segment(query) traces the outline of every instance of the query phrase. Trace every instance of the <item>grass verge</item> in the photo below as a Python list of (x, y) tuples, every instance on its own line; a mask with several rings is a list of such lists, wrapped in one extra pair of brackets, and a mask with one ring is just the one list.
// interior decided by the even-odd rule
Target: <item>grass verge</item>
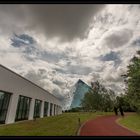
[(4, 125), (0, 126), (0, 136), (72, 136), (76, 135), (76, 132), (78, 128), (78, 118), (80, 118), (81, 123), (82, 123), (90, 119), (96, 118), (97, 116), (104, 115), (109, 115), (113, 113), (95, 112), (97, 113), (85, 113), (79, 112), (81, 113), (64, 113), (60, 115), (51, 117), (40, 118), (35, 121), (31, 120), (29, 121), (25, 121), (12, 124)]
[(128, 128), (129, 129), (139, 134), (140, 134), (140, 114), (130, 114), (132, 115), (125, 116), (125, 117), (118, 120), (117, 122), (121, 125)]

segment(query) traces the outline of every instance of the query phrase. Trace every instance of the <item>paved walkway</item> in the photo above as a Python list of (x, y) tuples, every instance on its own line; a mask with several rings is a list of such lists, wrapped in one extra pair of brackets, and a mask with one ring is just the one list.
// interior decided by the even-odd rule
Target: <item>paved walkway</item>
[(117, 124), (116, 121), (119, 117), (113, 115), (111, 116), (102, 116), (95, 118), (97, 119), (87, 121), (80, 129), (79, 135), (82, 136), (140, 136), (140, 135), (137, 134)]

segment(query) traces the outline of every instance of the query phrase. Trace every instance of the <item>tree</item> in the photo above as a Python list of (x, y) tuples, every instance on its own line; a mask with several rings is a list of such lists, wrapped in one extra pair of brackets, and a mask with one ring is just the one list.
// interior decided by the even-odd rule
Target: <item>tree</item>
[(128, 67), (127, 74), (122, 76), (126, 77), (125, 78), (126, 84), (127, 85), (126, 94), (131, 106), (132, 107), (138, 111), (140, 111), (140, 51), (138, 51), (137, 54), (137, 56), (135, 56), (131, 59), (130, 63), (131, 62)]
[(115, 95), (114, 91), (113, 91), (110, 89), (108, 90), (102, 85), (97, 81), (96, 83), (95, 81), (95, 85), (97, 86), (93, 86), (96, 88), (92, 88), (94, 89), (86, 93), (84, 97), (81, 101), (81, 104), (83, 108), (87, 111), (93, 110), (93, 111), (95, 110), (108, 112), (106, 111), (112, 111), (114, 106)]
[(110, 89), (107, 89), (109, 90), (105, 90), (107, 91), (103, 93), (102, 96), (102, 110), (106, 112), (109, 111), (113, 111), (115, 100), (116, 99), (115, 96), (116, 98), (114, 91)]
[(97, 110), (99, 109), (99, 103), (100, 105), (99, 100), (99, 94), (98, 93), (91, 90), (92, 91), (87, 92), (84, 97), (81, 101), (81, 104), (82, 106), (86, 111)]
[(116, 107), (117, 107), (121, 106), (125, 112), (132, 112), (136, 111), (134, 106), (131, 105), (128, 98), (127, 94), (123, 94), (121, 93), (120, 95), (116, 97)]

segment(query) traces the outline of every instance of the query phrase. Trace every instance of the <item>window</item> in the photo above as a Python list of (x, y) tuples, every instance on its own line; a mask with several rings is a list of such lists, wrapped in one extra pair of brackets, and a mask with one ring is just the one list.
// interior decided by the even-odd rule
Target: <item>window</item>
[(34, 114), (34, 118), (39, 118), (40, 117), (41, 109), (41, 105), (42, 101), (37, 99), (35, 101)]
[(55, 114), (55, 110), (56, 108), (55, 109), (56, 105), (54, 103), (54, 115), (57, 115)]
[(58, 104), (56, 107), (56, 113), (58, 116)]
[(47, 116), (48, 114), (48, 102), (44, 102), (44, 116)]
[(52, 113), (53, 105), (54, 104), (50, 103), (50, 116), (54, 115)]
[(30, 104), (31, 98), (23, 96), (20, 95), (19, 97), (17, 109), (16, 114), (16, 120), (15, 118), (16, 121), (23, 120), (27, 120), (29, 115)]
[(5, 123), (7, 112), (9, 104), (11, 94), (6, 92), (0, 91), (0, 123)]

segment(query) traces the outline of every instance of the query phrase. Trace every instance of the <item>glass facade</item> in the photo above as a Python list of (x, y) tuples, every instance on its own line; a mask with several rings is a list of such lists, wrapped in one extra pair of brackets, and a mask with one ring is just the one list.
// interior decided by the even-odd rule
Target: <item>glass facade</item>
[(34, 118), (39, 118), (41, 113), (41, 107), (42, 101), (37, 99), (35, 101), (34, 114)]
[(75, 87), (75, 91), (72, 93), (74, 94), (72, 102), (70, 108), (80, 107), (81, 105), (81, 101), (84, 97), (87, 92), (93, 89), (81, 80), (80, 80), (76, 83)]
[(23, 96), (20, 95), (19, 97), (17, 109), (16, 114), (16, 120), (15, 118), (16, 121), (23, 120), (27, 120), (28, 118), (30, 106), (31, 98)]
[(44, 116), (48, 116), (48, 105), (49, 103), (48, 102), (44, 102)]
[(7, 112), (9, 104), (11, 94), (6, 92), (0, 91), (0, 123), (5, 123)]

